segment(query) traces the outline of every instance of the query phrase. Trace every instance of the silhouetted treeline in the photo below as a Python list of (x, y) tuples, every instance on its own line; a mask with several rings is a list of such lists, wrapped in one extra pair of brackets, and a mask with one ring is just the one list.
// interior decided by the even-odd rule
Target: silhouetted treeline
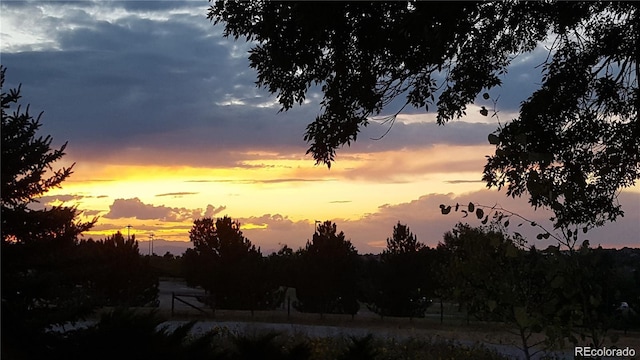
[[(194, 226), (192, 238), (207, 233), (206, 247), (198, 246), (187, 251), (181, 259), (188, 284), (201, 286), (215, 296), (215, 307), (233, 309), (271, 309), (283, 305), (285, 288), (295, 288), (297, 295), (296, 309), (304, 312), (356, 314), (362, 304), (382, 316), (422, 317), (434, 300), (454, 301), (473, 318), (516, 322), (525, 319), (537, 324), (525, 327), (527, 331), (547, 323), (546, 317), (560, 318), (571, 311), (566, 304), (582, 304), (585, 297), (596, 305), (582, 308), (582, 325), (608, 318), (611, 326), (621, 326), (616, 310), (623, 301), (640, 310), (639, 269), (640, 250), (628, 249), (618, 251), (584, 246), (572, 255), (553, 246), (543, 250), (525, 246), (524, 239), (507, 235), (495, 227), (474, 227), (459, 223), (436, 248), (430, 248), (419, 242), (407, 226), (398, 222), (387, 242), (387, 247), (380, 255), (361, 255), (336, 225), (328, 221), (320, 224), (306, 246), (295, 251), (284, 244), (278, 252), (264, 256), (242, 234), (239, 224), (226, 217), (215, 222), (209, 218), (206, 232), (201, 228), (202, 220)], [(231, 256), (226, 253), (235, 245), (239, 250)], [(224, 232), (216, 230), (223, 225)]]
[[(637, 311), (640, 307), (640, 249), (609, 250), (590, 247), (587, 241), (577, 249), (562, 251), (556, 245), (540, 250), (528, 245), (519, 234), (509, 235), (497, 224), (475, 227), (460, 223), (445, 235), (436, 248), (430, 248), (419, 242), (408, 226), (398, 223), (387, 241), (387, 248), (379, 255), (360, 255), (342, 231), (338, 233), (337, 226), (329, 221), (320, 224), (306, 246), (295, 251), (285, 245), (277, 252), (265, 257), (241, 233), (239, 224), (226, 217), (215, 222), (211, 219), (197, 220), (191, 235), (197, 248), (186, 252), (183, 258), (184, 273), (189, 284), (202, 286), (216, 299), (212, 306), (231, 309), (272, 309), (284, 304), (283, 289), (295, 287), (297, 298), (293, 304), (299, 311), (323, 314), (334, 313), (356, 315), (362, 304), (381, 316), (423, 317), (433, 301), (456, 303), (469, 319), (505, 322), (519, 333), (525, 358), (530, 359), (542, 343), (533, 342), (532, 334), (545, 334), (545, 345), (560, 345), (566, 340), (576, 344), (579, 339), (587, 339), (596, 346), (602, 346), (613, 328), (626, 330), (640, 327)], [(229, 247), (237, 250), (232, 257), (227, 254)]]

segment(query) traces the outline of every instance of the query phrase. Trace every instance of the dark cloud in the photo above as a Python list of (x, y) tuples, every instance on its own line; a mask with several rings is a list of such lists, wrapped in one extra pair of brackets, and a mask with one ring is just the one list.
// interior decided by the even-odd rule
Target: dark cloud
[[(205, 16), (208, 4), (188, 1), (168, 2), (135, 2), (85, 2), (9, 4), (12, 16), (30, 19), (31, 30), (43, 37), (39, 41), (48, 46), (43, 50), (19, 51), (3, 51), (3, 64), (8, 66), (8, 85), (22, 82), (24, 94), (35, 110), (46, 110), (43, 131), (51, 133), (57, 142), (69, 141), (69, 155), (78, 161), (112, 161), (124, 159), (130, 163), (206, 166), (249, 167), (246, 162), (251, 150), (266, 150), (283, 155), (296, 154), (303, 156), (308, 146), (303, 140), (306, 125), (320, 112), (319, 97), (310, 92), (307, 104), (279, 114), (275, 96), (255, 87), (256, 72), (248, 67), (247, 53), (250, 44), (221, 37), (221, 25), (214, 26)], [(360, 135), (353, 147), (343, 149), (340, 154), (386, 151), (390, 149), (409, 149), (437, 144), (486, 144), (486, 135), (496, 129), (496, 124), (473, 124), (455, 121), (441, 127), (433, 123), (405, 124), (398, 121), (381, 141), (370, 140), (386, 133), (387, 127), (373, 122)], [(516, 85), (505, 81), (499, 104), (504, 108), (513, 108), (511, 97), (535, 86), (535, 76), (528, 76), (532, 61), (515, 64), (510, 75)], [(420, 110), (409, 110), (414, 114), (425, 114)]]
[[(198, 209), (176, 208), (164, 206), (158, 206), (144, 203), (138, 198), (132, 198), (130, 199), (118, 199), (114, 200), (113, 204), (109, 206), (109, 212), (102, 217), (109, 219), (132, 218), (143, 220), (158, 220), (164, 222), (179, 222), (190, 221), (202, 217), (203, 213), (203, 209)], [(211, 216), (227, 208), (223, 206), (217, 208), (209, 204), (204, 212), (204, 216)]]
[(42, 196), (38, 198), (38, 201), (44, 204), (49, 204), (57, 201), (64, 202), (79, 200), (85, 197), (86, 196), (80, 195), (69, 194), (66, 194), (62, 195), (48, 195)]
[(82, 213), (84, 216), (91, 217), (96, 216), (102, 213), (104, 211), (100, 210), (83, 210)]
[(175, 197), (182, 197), (186, 195), (195, 195), (199, 193), (197, 192), (174, 192), (170, 193), (166, 193), (154, 195), (157, 197), (168, 197), (166, 196)]
[(451, 184), (455, 184), (472, 183), (484, 183), (484, 181), (482, 180), (469, 180), (457, 179), (455, 180), (450, 180), (444, 182), (446, 183)]

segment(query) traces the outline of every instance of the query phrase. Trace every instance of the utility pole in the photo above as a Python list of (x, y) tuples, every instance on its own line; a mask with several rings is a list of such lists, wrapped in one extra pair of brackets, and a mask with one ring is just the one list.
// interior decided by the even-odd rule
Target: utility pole
[(126, 226), (127, 230), (127, 239), (129, 242), (130, 238), (130, 229), (133, 227), (130, 225), (128, 225)]

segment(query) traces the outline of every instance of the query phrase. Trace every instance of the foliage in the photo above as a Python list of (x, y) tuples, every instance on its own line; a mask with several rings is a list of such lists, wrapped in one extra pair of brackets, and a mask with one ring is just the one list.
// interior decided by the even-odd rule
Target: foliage
[(393, 236), (387, 239), (387, 247), (380, 256), (380, 267), (374, 279), (375, 287), (373, 291), (371, 309), (382, 316), (392, 316), (423, 317), (426, 310), (431, 303), (430, 297), (433, 293), (430, 270), (430, 250), (417, 240), (416, 236), (410, 231), (409, 227), (399, 222), (393, 229)]
[(159, 277), (180, 278), (185, 278), (184, 273), (183, 258), (180, 256), (175, 256), (168, 251), (162, 256), (160, 256), (155, 254), (149, 257), (149, 264), (154, 271)]
[(1, 170), (2, 181), (1, 198), (2, 248), (2, 355), (12, 357), (23, 351), (37, 351), (40, 346), (24, 347), (25, 342), (32, 341), (45, 347), (48, 340), (45, 330), (50, 326), (80, 319), (95, 306), (83, 285), (77, 248), (78, 236), (93, 225), (96, 220), (84, 223), (77, 220), (79, 213), (76, 208), (60, 206), (35, 210), (30, 207), (41, 196), (51, 189), (59, 186), (71, 173), (72, 167), (53, 170), (52, 163), (62, 158), (66, 144), (59, 149), (51, 149), (52, 137), (37, 136), (42, 114), (35, 118), (29, 113), (29, 105), (25, 109), (20, 105), (21, 87), (6, 90), (4, 86), (6, 68), (0, 66), (2, 155)]
[(501, 360), (506, 358), (496, 352), (479, 345), (465, 346), (451, 342), (434, 341), (427, 339), (410, 338), (405, 340), (397, 340), (393, 338), (378, 338), (371, 335), (360, 337), (355, 336), (315, 337), (299, 334), (280, 333), (271, 331), (250, 333), (233, 333), (224, 328), (216, 327), (203, 334), (194, 333), (194, 321), (171, 327), (153, 312), (147, 313), (118, 309), (103, 315), (97, 324), (68, 332), (50, 350), (47, 357), (53, 360), (66, 358), (123, 359), (219, 359), (223, 360), (258, 359), (304, 360), (363, 359), (456, 359)]
[[(519, 245), (522, 246), (527, 242), (517, 229), (526, 224), (541, 231), (536, 235), (536, 240), (541, 240), (554, 239), (560, 246), (564, 246), (572, 252), (579, 243), (579, 233), (585, 234), (590, 230), (589, 226), (565, 226), (554, 231), (549, 230), (541, 224), (534, 221), (530, 220), (519, 214), (503, 208), (497, 204), (492, 206), (469, 202), (468, 205), (456, 203), (455, 206), (440, 204), (440, 208), (442, 215), (449, 215), (453, 209), (456, 212), (460, 211), (463, 215), (463, 218), (473, 215), (484, 225), (490, 224), (505, 231), (513, 224), (512, 229), (517, 228), (513, 232), (515, 238), (519, 240)], [(549, 220), (554, 221), (554, 217)]]
[[(552, 247), (549, 250), (550, 256), (547, 265), (546, 279), (554, 292), (556, 308), (553, 314), (561, 325), (563, 333), (573, 344), (589, 339), (589, 345), (596, 347), (602, 347), (609, 333), (616, 323), (616, 307), (621, 301), (619, 291), (616, 287), (614, 263), (609, 255), (601, 248), (591, 248), (586, 241), (576, 252), (563, 253)], [(615, 341), (615, 337), (609, 338)]]
[[(213, 340), (217, 335), (216, 331), (212, 331), (194, 338), (190, 333), (196, 322), (187, 322), (170, 330), (164, 319), (160, 317), (154, 312), (135, 312), (131, 310), (117, 309), (113, 311), (103, 314), (96, 324), (88, 327), (70, 331), (58, 345), (56, 354), (60, 360), (72, 358), (79, 359), (87, 358), (96, 359), (124, 359), (212, 359), (217, 358)], [(53, 354), (48, 354), (51, 359)]]
[(103, 240), (95, 241), (91, 239), (79, 243), (79, 251), (86, 266), (83, 272), (84, 278), (97, 302), (105, 306), (158, 306), (158, 278), (149, 263), (149, 259), (140, 256), (138, 244), (134, 236), (127, 240), (119, 231), (117, 233)]
[(311, 350), (309, 344), (305, 342), (299, 342), (291, 343), (286, 335), (271, 331), (263, 333), (257, 333), (252, 335), (242, 334), (237, 334), (232, 337), (232, 346), (228, 354), (227, 358), (234, 360), (254, 359), (277, 360), (302, 360), (309, 359), (311, 355)]
[[(474, 102), (480, 93), (500, 86), (509, 66), (518, 55), (530, 53), (541, 43), (550, 43), (549, 55), (542, 65), (542, 81), (539, 88), (521, 105), (519, 116), (489, 135), (489, 142), (496, 146), (496, 153), (488, 158), (483, 177), (489, 187), (506, 187), (508, 196), (520, 196), (528, 191), (531, 205), (550, 207), (556, 214), (556, 227), (574, 224), (598, 226), (623, 214), (616, 199), (619, 189), (633, 185), (640, 176), (640, 137), (637, 114), (640, 103), (638, 87), (640, 21), (638, 7), (630, 2), (380, 2), (336, 2), (329, 4), (309, 2), (247, 2), (217, 0), (208, 10), (208, 19), (224, 25), (224, 35), (253, 42), (249, 57), (250, 66), (257, 71), (257, 85), (275, 93), (284, 111), (304, 102), (309, 92), (322, 91), (321, 114), (308, 126), (304, 139), (310, 143), (309, 151), (317, 162), (330, 166), (339, 147), (351, 144), (371, 118), (386, 111), (395, 99), (406, 97), (398, 112), (409, 106), (420, 108), (437, 107), (437, 123), (442, 124), (465, 115), (467, 105)], [(487, 116), (489, 111), (483, 106), (480, 114)]]
[(394, 226), (393, 232), (393, 236), (386, 239), (387, 245), (386, 250), (383, 250), (383, 256), (389, 256), (415, 253), (425, 248), (424, 244), (417, 241), (417, 237), (411, 232), (408, 226), (398, 222), (398, 224)]
[(240, 223), (226, 216), (215, 221), (211, 218), (196, 219), (190, 233), (190, 239), (195, 247), (186, 251), (183, 257), (183, 263), (187, 282), (194, 285), (199, 285), (215, 296), (215, 306), (219, 308), (234, 309), (256, 309), (272, 307), (273, 303), (271, 298), (269, 284), (265, 279), (264, 264), (260, 250), (251, 244), (250, 240), (244, 237), (240, 228)]
[(543, 343), (531, 343), (532, 335), (543, 331), (555, 325), (556, 312), (563, 302), (550, 290), (547, 277), (549, 273), (549, 262), (534, 248), (526, 250), (518, 245), (519, 241), (508, 237), (494, 227), (473, 228), (466, 224), (459, 223), (452, 231), (445, 234), (443, 242), (437, 246), (448, 255), (448, 265), (445, 271), (453, 287), (452, 296), (467, 307), (469, 313), (481, 319), (506, 322), (516, 329), (516, 333), (521, 339), (523, 353), (528, 360), (539, 350), (533, 350), (534, 347)]
[(308, 241), (305, 248), (299, 251), (300, 260), (298, 270), (299, 276), (296, 283), (297, 295), (299, 301), (296, 305), (298, 309), (305, 312), (330, 313), (340, 313), (355, 314), (359, 308), (358, 301), (357, 281), (358, 257), (357, 252), (350, 241), (346, 240), (343, 232), (337, 233), (337, 225), (328, 220), (323, 223), (319, 224), (313, 236), (312, 241)]
[(483, 346), (477, 344), (466, 346), (450, 341), (436, 341), (423, 337), (419, 338), (413, 337), (407, 339), (379, 338), (368, 335), (363, 337), (331, 338), (317, 338), (308, 340), (311, 344), (313, 360), (346, 359), (366, 359), (389, 360), (404, 359), (425, 360), (429, 359), (486, 360), (502, 360), (507, 358), (494, 350), (490, 350)]
[(369, 334), (363, 337), (359, 337), (353, 336), (349, 337), (350, 343), (346, 350), (343, 352), (342, 356), (337, 359), (341, 360), (372, 360), (376, 358), (380, 351), (375, 347), (374, 338), (372, 334)]

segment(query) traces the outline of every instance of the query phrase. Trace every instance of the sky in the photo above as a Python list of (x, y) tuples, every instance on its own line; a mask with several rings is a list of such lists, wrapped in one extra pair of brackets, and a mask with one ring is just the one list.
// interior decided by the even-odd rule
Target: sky
[[(73, 175), (60, 187), (45, 194), (35, 206), (77, 205), (84, 219), (99, 219), (83, 238), (102, 239), (118, 231), (134, 235), (140, 240), (182, 241), (188, 247), (189, 231), (195, 218), (228, 216), (239, 221), (244, 235), (266, 255), (285, 244), (297, 250), (312, 237), (316, 221), (332, 220), (361, 253), (380, 253), (398, 222), (408, 225), (419, 241), (433, 247), (460, 221), (479, 227), (478, 220), (462, 218), (459, 213), (441, 215), (439, 204), (469, 203), (501, 206), (551, 228), (550, 211), (532, 209), (525, 199), (509, 199), (504, 192), (486, 188), (481, 178), (486, 157), (494, 152), (486, 136), (517, 114), (518, 105), (536, 88), (540, 78), (540, 63), (547, 52), (543, 44), (533, 53), (516, 57), (501, 87), (490, 90), (499, 117), (480, 116), (479, 106), (493, 107), (492, 102), (481, 99), (467, 107), (467, 116), (438, 127), (434, 113), (419, 109), (404, 109), (388, 134), (380, 140), (373, 140), (388, 131), (388, 124), (375, 118), (351, 147), (340, 149), (331, 170), (314, 162), (303, 139), (305, 128), (320, 112), (321, 94), (311, 89), (304, 104), (282, 113), (275, 96), (255, 86), (256, 72), (248, 66), (248, 43), (222, 37), (222, 27), (206, 20), (208, 1), (4, 1), (0, 2), (0, 62), (7, 67), (5, 89), (22, 84), (23, 104), (29, 103), (32, 115), (43, 111), (41, 135), (51, 134), (56, 148), (67, 142), (66, 155), (54, 168), (73, 165)], [(640, 246), (640, 185), (622, 191), (619, 196), (626, 217), (582, 236), (592, 244), (613, 247)], [(548, 245), (535, 239), (536, 229), (520, 231), (530, 237), (529, 243), (541, 247)], [(400, 101), (391, 104), (382, 115), (394, 113), (399, 109)]]

